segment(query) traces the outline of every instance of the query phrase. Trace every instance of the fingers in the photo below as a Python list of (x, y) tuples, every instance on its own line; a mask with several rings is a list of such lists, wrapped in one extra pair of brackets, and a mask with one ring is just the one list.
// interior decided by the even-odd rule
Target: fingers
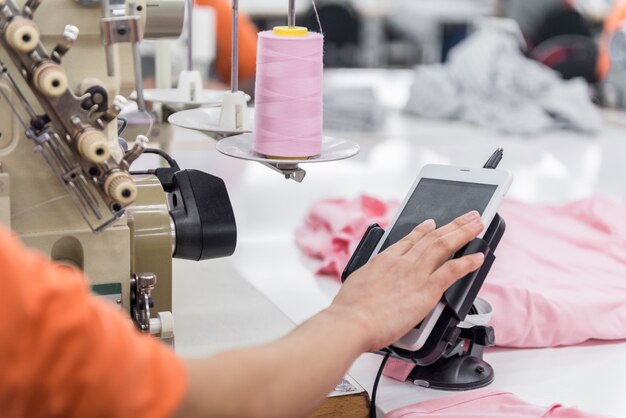
[(454, 283), (454, 282), (468, 274), (475, 271), (481, 267), (485, 258), (483, 253), (478, 253), (447, 261), (432, 274), (430, 282), (435, 286), (437, 286), (438, 291), (443, 292)]
[(436, 231), (435, 236), (438, 237), (446, 235), (451, 232), (463, 227), (469, 223), (473, 222), (480, 219), (480, 213), (476, 211), (471, 211), (467, 213), (458, 217), (448, 224), (443, 226)]
[(397, 256), (403, 255), (413, 248), (413, 247), (427, 235), (435, 230), (436, 226), (434, 220), (428, 219), (417, 226), (406, 236), (391, 246), (386, 250), (388, 254), (399, 255)]
[[(482, 231), (484, 227), (478, 213), (474, 211), (460, 217), (449, 224), (430, 234), (411, 249), (408, 253), (409, 256), (414, 257), (416, 260), (421, 259), (420, 263), (431, 272), (440, 267), (451, 255), (473, 239)], [(421, 257), (427, 253), (428, 257)]]

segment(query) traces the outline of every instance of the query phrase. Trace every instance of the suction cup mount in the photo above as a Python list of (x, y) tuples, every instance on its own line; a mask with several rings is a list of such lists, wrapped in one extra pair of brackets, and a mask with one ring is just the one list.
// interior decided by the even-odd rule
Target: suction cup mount
[[(495, 377), (493, 367), (483, 360), (484, 347), (495, 345), (494, 331), (492, 327), (486, 326), (475, 326), (471, 328), (462, 329), (455, 344), (451, 346), (447, 353), (432, 364), (425, 366), (416, 365), (406, 379), (419, 386), (448, 391), (462, 391), (482, 388), (492, 383)], [(466, 344), (470, 344), (466, 351)]]

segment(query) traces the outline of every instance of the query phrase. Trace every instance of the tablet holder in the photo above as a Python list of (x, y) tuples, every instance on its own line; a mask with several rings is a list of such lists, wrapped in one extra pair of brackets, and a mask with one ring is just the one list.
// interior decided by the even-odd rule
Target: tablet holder
[[(422, 348), (416, 351), (410, 351), (391, 346), (378, 354), (391, 352), (393, 357), (414, 362), (415, 366), (407, 379), (417, 385), (441, 390), (460, 391), (475, 389), (489, 385), (494, 379), (494, 369), (482, 359), (484, 347), (495, 345), (495, 336), (493, 328), (489, 326), (476, 326), (469, 328), (460, 328), (459, 325), (471, 311), (477, 295), (495, 259), (494, 252), (505, 232), (505, 222), (497, 213), (483, 237), (476, 238), (455, 254), (455, 258), (479, 252), (485, 253), (485, 260), (480, 269), (462, 278), (445, 291), (440, 301), (446, 306)], [(355, 271), (367, 263), (384, 233), (384, 229), (375, 223), (369, 227), (352, 256), (342, 275), (342, 283)]]

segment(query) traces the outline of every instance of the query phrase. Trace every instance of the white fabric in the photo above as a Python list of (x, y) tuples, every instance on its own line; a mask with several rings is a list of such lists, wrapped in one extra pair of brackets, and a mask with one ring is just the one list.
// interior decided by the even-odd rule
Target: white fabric
[(477, 297), (473, 304), (476, 309), (477, 314), (468, 314), (464, 320), (457, 326), (460, 328), (471, 328), (475, 326), (485, 326), (489, 325), (491, 318), (493, 314), (493, 307), (484, 299)]
[(509, 33), (490, 27), (479, 30), (450, 52), (450, 60), (445, 65), (417, 66), (410, 97), (406, 106), (407, 112), (424, 117), (442, 119), (457, 119), (509, 133), (529, 135), (556, 129), (568, 129), (588, 133), (598, 132), (602, 124), (599, 112), (590, 100), (586, 83), (579, 79), (563, 81), (557, 73), (541, 64), (525, 57), (520, 50), (518, 40)]

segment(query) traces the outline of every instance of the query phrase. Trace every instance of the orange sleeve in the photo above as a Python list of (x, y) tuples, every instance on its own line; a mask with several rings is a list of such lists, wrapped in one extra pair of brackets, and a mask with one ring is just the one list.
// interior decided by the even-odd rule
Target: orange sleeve
[[(206, 6), (211, 7), (215, 10), (217, 26), (217, 47), (216, 70), (218, 75), (223, 82), (230, 83), (231, 73), (231, 34), (232, 6), (229, 0), (196, 0), (194, 3), (200, 6)], [(240, 9), (239, 18), (239, 80), (244, 81), (255, 76), (256, 68), (257, 38), (257, 28), (247, 16)]]
[(54, 264), (38, 253), (25, 249), (17, 239), (4, 229), (0, 228), (0, 409), (3, 418), (24, 417), (32, 418), (45, 417), (113, 417), (154, 418), (171, 416), (182, 401), (186, 385), (186, 377), (182, 361), (157, 340), (137, 332), (127, 316), (112, 304), (91, 295), (83, 275), (76, 270)]
[(611, 11), (604, 23), (602, 36), (600, 41), (599, 50), (598, 62), (596, 70), (599, 79), (603, 79), (607, 77), (610, 71), (611, 59), (610, 61), (609, 45), (612, 35), (626, 23), (626, 0), (616, 0)]

